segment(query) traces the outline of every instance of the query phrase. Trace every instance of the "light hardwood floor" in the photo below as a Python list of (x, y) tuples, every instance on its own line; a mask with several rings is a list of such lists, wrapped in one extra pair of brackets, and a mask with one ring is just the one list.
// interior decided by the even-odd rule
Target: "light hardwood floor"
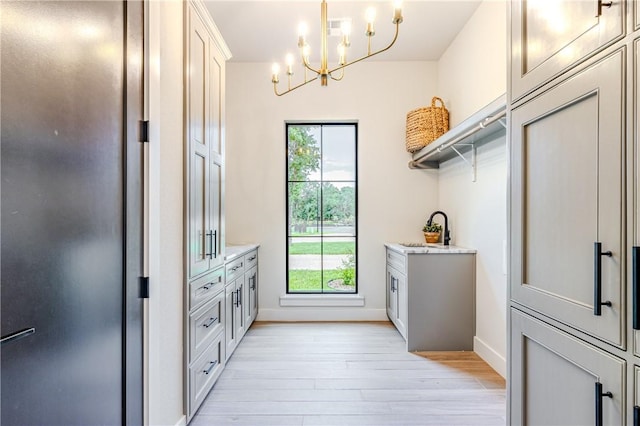
[(310, 426), (351, 425), (365, 426), (386, 425), (505, 425), (505, 380), (472, 352), (426, 352), (419, 355), (406, 352), (403, 340), (391, 323), (376, 323), (254, 323), (229, 361), (224, 372), (192, 421), (191, 426), (246, 425)]

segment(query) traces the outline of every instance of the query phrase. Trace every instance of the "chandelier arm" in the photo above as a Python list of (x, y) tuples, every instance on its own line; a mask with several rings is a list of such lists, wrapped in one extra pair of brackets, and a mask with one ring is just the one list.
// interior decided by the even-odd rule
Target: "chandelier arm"
[(335, 68), (328, 71), (329, 74), (342, 69), (346, 68), (346, 67), (364, 60), (371, 57), (379, 54), (388, 50), (394, 45), (397, 40), (399, 32), (399, 28), (400, 22), (396, 22), (396, 29), (394, 37), (388, 46), (375, 52), (368, 54), (357, 59)]
[(343, 78), (345, 74), (344, 68), (341, 68), (341, 73), (340, 77), (334, 77), (330, 72), (329, 75), (333, 81), (341, 81)]
[[(320, 75), (320, 71), (315, 69), (310, 66), (307, 60), (303, 58), (303, 64), (305, 68), (317, 74), (318, 75)], [(316, 77), (314, 79), (318, 77), (316, 75)]]
[(319, 74), (313, 78), (297, 85), (281, 93), (278, 93), (277, 88), (277, 83), (273, 83), (274, 88), (274, 92), (277, 96), (281, 96), (288, 93), (293, 91), (301, 87), (318, 79), (319, 75)]

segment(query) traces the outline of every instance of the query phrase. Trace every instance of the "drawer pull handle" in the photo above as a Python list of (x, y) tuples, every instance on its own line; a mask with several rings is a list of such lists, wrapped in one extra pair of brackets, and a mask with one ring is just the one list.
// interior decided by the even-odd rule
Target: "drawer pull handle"
[(1, 345), (2, 344), (9, 343), (16, 340), (23, 338), (35, 333), (36, 329), (33, 327), (25, 329), (24, 329), (7, 335), (2, 337), (0, 340)]
[(595, 386), (595, 422), (596, 426), (603, 426), (603, 413), (602, 408), (603, 397), (613, 398), (613, 394), (610, 392), (603, 392), (602, 384), (596, 381)]
[(633, 409), (633, 426), (640, 426), (640, 406), (634, 406)]
[(213, 284), (214, 283), (207, 283), (206, 285), (202, 286), (202, 289), (206, 291), (210, 290), (212, 288)]
[(211, 240), (212, 252), (212, 256), (213, 258), (217, 258), (218, 255), (217, 250), (217, 230), (213, 230), (211, 233)]
[(251, 282), (250, 287), (251, 290), (255, 290), (256, 288), (256, 278), (255, 274), (249, 278), (250, 282)]
[(207, 375), (210, 374), (210, 373), (215, 366), (217, 365), (218, 361), (216, 360), (208, 362), (210, 363), (209, 367), (205, 370), (203, 370), (203, 373)]
[[(213, 246), (212, 235), (212, 231), (210, 232), (206, 232), (206, 237), (208, 241), (209, 245), (209, 249), (208, 252), (205, 252), (205, 257), (207, 257), (210, 259), (214, 258), (213, 257)], [(206, 247), (206, 242), (205, 245)]]
[(394, 292), (398, 289), (397, 288), (395, 284), (396, 280), (396, 278), (392, 276), (391, 277), (391, 291)]
[(637, 263), (640, 259), (640, 247), (635, 245), (632, 249), (632, 289), (633, 311), (633, 330), (640, 330), (640, 283), (638, 275), (640, 271), (639, 270), (640, 265)]
[(594, 316), (600, 316), (602, 312), (602, 307), (603, 305), (611, 307), (612, 303), (609, 301), (602, 302), (602, 256), (612, 257), (612, 252), (610, 251), (602, 252), (602, 243), (596, 241), (594, 244)]
[(216, 322), (218, 321), (218, 317), (211, 317), (207, 323), (206, 323), (202, 325), (206, 328), (208, 328)]
[(248, 261), (252, 261), (255, 260), (257, 255), (254, 255), (248, 259)]
[(242, 285), (235, 291), (236, 295), (236, 307), (240, 307), (242, 304)]
[(605, 1), (599, 0), (598, 0), (597, 13), (596, 18), (601, 16), (603, 7), (611, 8), (613, 4), (613, 1), (603, 2)]

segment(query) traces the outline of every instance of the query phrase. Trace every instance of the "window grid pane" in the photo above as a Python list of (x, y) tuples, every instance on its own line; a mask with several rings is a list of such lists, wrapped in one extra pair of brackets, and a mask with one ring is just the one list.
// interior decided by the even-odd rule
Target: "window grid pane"
[(355, 124), (334, 124), (312, 125), (288, 124), (287, 187), (287, 293), (313, 293), (352, 294), (357, 293), (357, 166), (356, 162), (357, 128)]

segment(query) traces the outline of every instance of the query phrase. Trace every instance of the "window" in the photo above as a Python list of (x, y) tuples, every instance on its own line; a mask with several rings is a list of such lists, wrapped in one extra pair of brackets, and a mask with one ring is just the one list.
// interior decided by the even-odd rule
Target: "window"
[(287, 147), (287, 293), (357, 293), (357, 124), (287, 124)]

